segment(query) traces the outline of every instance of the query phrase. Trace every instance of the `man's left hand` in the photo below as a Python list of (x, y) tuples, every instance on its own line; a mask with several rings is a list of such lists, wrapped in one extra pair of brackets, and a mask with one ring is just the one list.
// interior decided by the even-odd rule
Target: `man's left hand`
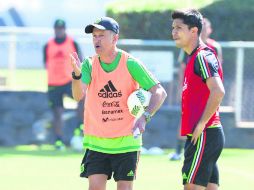
[(199, 123), (198, 123), (194, 130), (194, 133), (193, 131), (191, 142), (195, 145), (196, 144), (198, 139), (203, 131), (205, 127), (205, 124)]
[(133, 133), (136, 129), (137, 127), (139, 129), (140, 133), (143, 133), (145, 131), (146, 121), (145, 117), (143, 114), (141, 117), (137, 119), (132, 130)]

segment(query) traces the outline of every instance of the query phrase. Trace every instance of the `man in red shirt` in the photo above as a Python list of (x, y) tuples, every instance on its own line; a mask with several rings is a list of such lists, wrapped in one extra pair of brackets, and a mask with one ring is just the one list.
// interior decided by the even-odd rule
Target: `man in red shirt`
[(172, 24), (172, 35), (177, 47), (182, 48), (189, 56), (184, 75), (182, 95), (182, 111), (181, 134), (183, 136), (187, 136), (185, 147), (184, 162), (182, 170), (183, 182), (185, 190), (217, 190), (219, 183), (219, 174), (217, 164), (216, 164), (224, 145), (224, 136), (218, 110), (220, 104), (224, 96), (225, 92), (222, 80), (222, 68), (220, 63), (213, 50), (203, 43), (200, 38), (200, 34), (202, 29), (203, 17), (197, 10), (187, 10), (185, 11), (174, 11), (172, 14), (173, 23)]
[[(203, 42), (215, 52), (220, 63), (222, 64), (223, 57), (222, 54), (222, 50), (221, 46), (218, 42), (213, 39), (210, 38), (211, 33), (212, 35), (213, 30), (212, 25), (209, 19), (207, 18), (203, 18), (203, 23), (202, 30), (200, 36)], [(172, 160), (181, 160), (182, 154), (182, 150), (184, 145), (185, 139), (185, 137), (182, 137), (179, 132), (181, 131), (179, 130), (177, 133), (177, 139), (175, 151), (174, 153), (170, 153), (169, 155), (169, 159)], [(182, 84), (183, 82), (184, 73), (188, 59), (188, 54), (182, 49), (181, 48), (178, 58), (178, 63), (180, 64), (179, 69), (178, 76), (179, 84)], [(182, 89), (179, 88), (178, 90), (178, 94), (181, 96)], [(179, 127), (180, 128), (180, 124)]]

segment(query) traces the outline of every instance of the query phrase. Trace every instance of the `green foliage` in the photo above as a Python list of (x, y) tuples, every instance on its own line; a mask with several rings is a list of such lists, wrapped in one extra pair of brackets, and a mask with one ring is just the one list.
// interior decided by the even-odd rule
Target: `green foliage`
[(194, 8), (200, 8), (208, 5), (214, 2), (216, 0), (170, 0), (172, 1), (166, 0), (118, 0), (107, 5), (107, 9), (108, 11), (116, 14), (117, 13), (123, 13), (142, 12), (146, 12), (165, 11), (171, 9), (185, 8), (187, 6), (191, 6)]
[[(180, 0), (174, 1), (158, 0), (147, 0), (149, 1), (141, 0), (137, 1), (131, 0), (126, 1), (121, 0), (109, 5), (107, 11), (107, 15), (116, 19), (120, 25), (120, 38), (147, 39), (169, 39), (171, 35), (171, 15), (172, 11), (178, 8), (183, 8), (189, 5), (186, 1)], [(249, 41), (254, 40), (254, 36), (252, 31), (254, 27), (254, 23), (251, 17), (254, 11), (254, 5), (253, 0), (244, 0), (244, 4), (242, 0), (222, 0), (218, 1), (206, 0), (207, 1), (200, 0), (195, 1), (190, 1), (193, 8), (194, 7), (199, 8), (203, 15), (211, 20), (214, 30), (212, 37), (219, 41), (240, 40)]]
[(226, 0), (219, 2), (217, 2), (200, 10), (203, 14), (203, 15), (210, 19), (214, 29), (213, 38), (222, 41), (228, 41), (232, 40), (237, 41), (237, 40), (250, 41), (254, 40), (253, 30), (254, 26), (253, 18), (252, 20), (251, 16), (254, 12), (254, 5), (253, 0), (243, 0), (245, 1), (237, 0)]

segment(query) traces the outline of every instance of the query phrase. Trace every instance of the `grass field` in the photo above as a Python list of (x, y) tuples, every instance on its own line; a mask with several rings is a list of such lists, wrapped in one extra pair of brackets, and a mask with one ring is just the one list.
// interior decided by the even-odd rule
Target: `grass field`
[[(73, 152), (70, 150), (63, 152), (57, 152), (53, 150), (43, 148), (42, 150), (35, 146), (31, 146), (24, 149), (22, 147), (16, 148), (0, 148), (0, 190), (30, 190), (34, 189), (39, 190), (70, 190), (87, 189), (88, 184), (86, 179), (79, 178), (79, 164), (83, 154)], [(135, 183), (134, 189), (139, 190), (178, 190), (182, 189), (181, 182), (181, 174), (180, 172), (182, 163), (177, 161), (170, 162), (166, 154), (161, 156), (152, 156), (142, 155), (141, 157), (137, 174), (137, 180)], [(254, 186), (254, 166), (253, 162), (254, 158), (254, 150), (225, 149), (219, 162), (221, 174), (221, 190), (252, 190)], [(115, 183), (111, 180), (108, 184), (108, 189), (111, 190), (115, 189)]]
[(46, 70), (44, 69), (18, 69), (12, 72), (11, 72), (6, 69), (0, 69), (0, 77), (5, 77), (6, 79), (6, 85), (2, 87), (9, 90), (28, 91), (47, 91), (47, 79)]

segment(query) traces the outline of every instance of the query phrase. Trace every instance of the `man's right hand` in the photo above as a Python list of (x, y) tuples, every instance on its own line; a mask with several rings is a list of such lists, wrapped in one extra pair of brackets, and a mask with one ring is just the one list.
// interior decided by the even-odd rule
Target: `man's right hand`
[(76, 52), (72, 52), (71, 54), (70, 52), (71, 64), (73, 68), (73, 72), (74, 71), (76, 76), (80, 76), (81, 72), (81, 71), (80, 67), (81, 63), (78, 57), (78, 54)]

